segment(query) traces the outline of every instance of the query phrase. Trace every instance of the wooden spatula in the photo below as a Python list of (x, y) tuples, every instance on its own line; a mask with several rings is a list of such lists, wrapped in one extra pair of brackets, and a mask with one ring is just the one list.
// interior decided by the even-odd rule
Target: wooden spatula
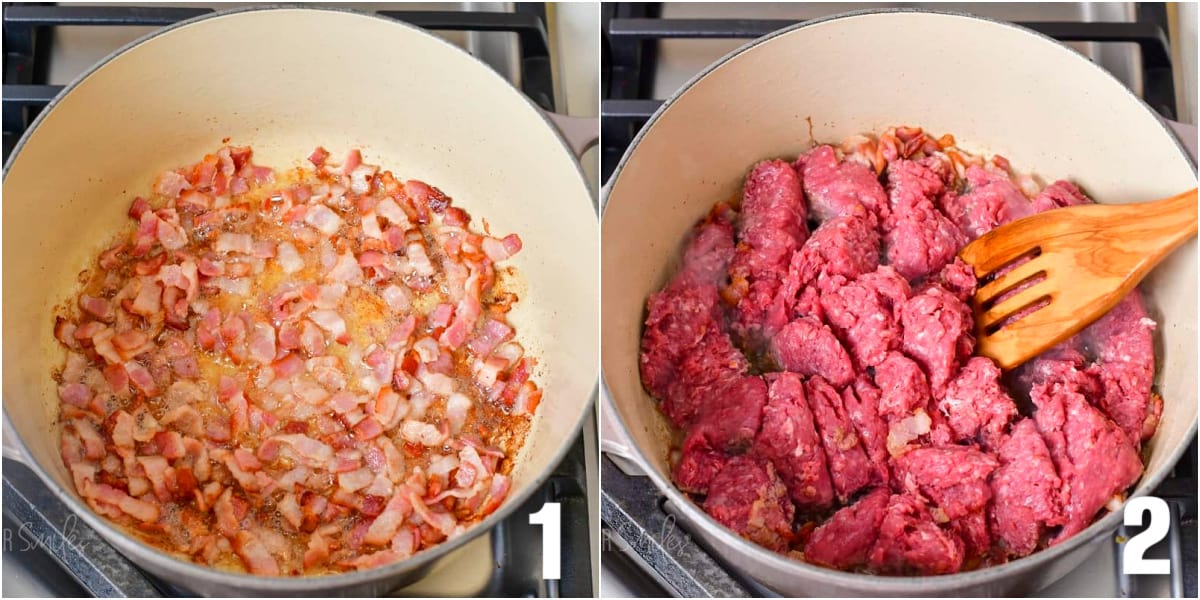
[(980, 284), (973, 301), (979, 353), (995, 360), (1002, 369), (1012, 369), (1074, 334), (1102, 316), (1132, 290), (1165, 256), (1197, 233), (1197, 189), (1185, 193), (1153, 202), (1123, 205), (1082, 205), (1051, 210), (1006, 224), (986, 233), (965, 247), (959, 255), (972, 266)]

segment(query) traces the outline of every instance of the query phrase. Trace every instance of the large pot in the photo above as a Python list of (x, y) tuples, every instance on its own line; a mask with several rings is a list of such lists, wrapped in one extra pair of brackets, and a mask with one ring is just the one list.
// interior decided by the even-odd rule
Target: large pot
[[(487, 66), (432, 34), (396, 21), (343, 11), (291, 8), (242, 10), (195, 19), (158, 32), (118, 52), (68, 87), (27, 132), (7, 165), (4, 182), (4, 413), (17, 435), (24, 459), (79, 516), (137, 565), (177, 587), (206, 595), (378, 595), (421, 577), (435, 561), (502, 520), (536, 490), (565, 453), (589, 410), (596, 383), (598, 324), (597, 228), (592, 195), (573, 155), (539, 109)], [(315, 578), (272, 578), (223, 572), (177, 559), (131, 538), (87, 508), (75, 491), (58, 452), (58, 402), (51, 373), (66, 356), (52, 335), (52, 307), (70, 297), (78, 275), (125, 222), (131, 195), (148, 188), (158, 172), (192, 162), (219, 147), (225, 137), (253, 147), (257, 163), (283, 168), (296, 165), (318, 144), (338, 153), (359, 146), (366, 160), (436, 185), (477, 218), (486, 218), (494, 231), (519, 232), (526, 246), (513, 260), (527, 287), (510, 318), (527, 350), (540, 359), (539, 380), (545, 393), (522, 452), (515, 458), (512, 493), (499, 510), (464, 534), (402, 562), (367, 571)]]
[[(602, 224), (602, 380), (610, 397), (605, 428), (614, 427), (604, 446), (635, 461), (721, 557), (746, 575), (786, 595), (903, 595), (986, 596), (1035, 592), (1078, 566), (1118, 525), (1122, 512), (1112, 512), (1064, 543), (1001, 566), (937, 577), (887, 577), (845, 573), (799, 562), (749, 543), (717, 523), (673, 486), (669, 477), (669, 425), (640, 383), (638, 359), (645, 299), (672, 275), (688, 231), (715, 202), (737, 196), (749, 165), (766, 158), (793, 157), (809, 147), (810, 139), (836, 143), (849, 135), (901, 124), (919, 125), (935, 133), (952, 133), (967, 150), (1005, 155), (1017, 169), (1078, 182), (1100, 203), (1139, 202), (1172, 195), (1196, 186), (1195, 166), (1157, 116), (1109, 74), (1065, 46), (1021, 27), (966, 15), (908, 11), (858, 12), (804, 23), (761, 38), (730, 54), (686, 84), (654, 115), (626, 153), (608, 185)], [(1133, 495), (1147, 494), (1163, 480), (1195, 434), (1197, 410), (1196, 240), (1171, 255), (1143, 284), (1152, 316), (1157, 320), (1158, 388), (1166, 402), (1159, 431), (1146, 446), (1146, 470)]]

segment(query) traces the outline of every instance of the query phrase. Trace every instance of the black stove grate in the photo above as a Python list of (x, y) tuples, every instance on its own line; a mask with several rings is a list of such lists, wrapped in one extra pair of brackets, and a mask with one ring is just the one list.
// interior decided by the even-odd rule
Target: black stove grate
[[(495, 597), (587, 597), (594, 596), (584, 436), (579, 436), (562, 462), (539, 491), (489, 533), (495, 569), (480, 595)], [(36, 540), (41, 548), (88, 593), (99, 597), (191, 595), (185, 590), (175, 589), (138, 569), (82, 522), (26, 466), (5, 458), (3, 488), (5, 539)], [(131, 6), (66, 6), (4, 3), (2, 19), (4, 36), (3, 81), (3, 155), (5, 162), (28, 126), (64, 86), (48, 85), (48, 65), (55, 26), (166, 26), (215, 11), (202, 8)], [(376, 14), (436, 31), (510, 32), (517, 36), (521, 90), (543, 109), (555, 110), (555, 98), (544, 7), (540, 3), (518, 4), (514, 12), (380, 11)], [(541, 580), (541, 528), (529, 525), (528, 516), (550, 500), (561, 504), (563, 550), (560, 581)]]
[[(736, 19), (663, 19), (660, 3), (606, 3), (602, 5), (602, 176), (607, 181), (632, 141), (663, 100), (651, 97), (657, 63), (657, 40), (691, 38), (753, 39), (799, 22), (794, 20)], [(666, 592), (685, 597), (770, 595), (769, 591), (723, 567), (720, 559), (686, 533), (687, 523), (677, 523), (678, 513), (647, 478), (627, 475), (605, 456), (602, 471), (602, 518), (606, 550), (620, 550), (642, 568)], [(1172, 119), (1177, 113), (1169, 43), (1165, 34), (1165, 8), (1157, 3), (1138, 3), (1136, 23), (1028, 22), (1019, 23), (1063, 42), (1135, 43), (1141, 50), (1143, 99), (1162, 116)], [(1197, 447), (1195, 439), (1171, 475), (1154, 493), (1168, 502), (1180, 526), (1172, 528), (1167, 544), (1174, 555), (1172, 594), (1195, 598), (1197, 586)], [(1136, 593), (1136, 581), (1119, 577), (1118, 588), (1128, 596)]]
[[(754, 39), (799, 22), (795, 20), (759, 19), (661, 19), (661, 3), (607, 3), (602, 5), (603, 48), (602, 57), (602, 93), (601, 112), (603, 127), (602, 178), (607, 180), (637, 133), (664, 100), (651, 97), (657, 59), (657, 41), (667, 39)], [(1165, 33), (1165, 6), (1141, 2), (1138, 9), (1139, 22), (1023, 22), (1019, 24), (1064, 42), (1135, 43), (1141, 51), (1143, 95), (1146, 102), (1163, 116), (1173, 118), (1176, 114), (1175, 90), (1169, 42)]]
[[(3, 153), (6, 160), (19, 137), (41, 110), (61, 91), (62, 86), (47, 85), (48, 64), (55, 26), (169, 26), (184, 20), (212, 13), (212, 9), (196, 8), (136, 6), (59, 6), (48, 4), (25, 4), (3, 3), (4, 54), (3, 105)], [(435, 31), (511, 32), (517, 35), (521, 71), (520, 86), (523, 92), (542, 108), (553, 111), (555, 96), (544, 10), (541, 5), (517, 3), (515, 12), (395, 11), (380, 11), (376, 14)]]

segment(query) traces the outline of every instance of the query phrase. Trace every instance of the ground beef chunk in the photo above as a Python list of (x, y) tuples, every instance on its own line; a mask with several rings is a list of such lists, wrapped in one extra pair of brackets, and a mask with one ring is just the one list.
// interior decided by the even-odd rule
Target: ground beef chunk
[(966, 172), (968, 191), (956, 197), (956, 202), (947, 202), (947, 213), (967, 237), (972, 240), (1002, 224), (1030, 215), (1035, 212), (1029, 201), (1018, 188), (1007, 173), (995, 168), (986, 168), (979, 166), (970, 166)]
[(891, 352), (875, 369), (874, 381), (881, 394), (879, 402), (879, 413), (889, 421), (904, 418), (913, 414), (917, 409), (926, 409), (931, 396), (926, 377), (918, 364), (900, 352)]
[(1009, 379), (1013, 392), (1027, 399), (1032, 388), (1038, 384), (1049, 381), (1069, 383), (1089, 398), (1097, 396), (1100, 392), (1100, 383), (1093, 375), (1083, 373), (1087, 360), (1082, 351), (1082, 343), (1077, 335), (1064, 341), (1015, 369)]
[(899, 309), (912, 293), (908, 283), (891, 268), (884, 266), (875, 271), (861, 275), (857, 279), (821, 296), (820, 300), (826, 320), (844, 343), (860, 368), (878, 365), (886, 356), (888, 351), (898, 349), (900, 341)]
[(795, 163), (796, 168), (802, 175), (804, 191), (808, 199), (811, 216), (820, 221), (858, 213), (863, 209), (880, 220), (887, 216), (887, 197), (875, 173), (864, 165), (853, 162), (839, 160), (833, 146), (821, 145), (800, 156)]
[(1090, 199), (1085, 196), (1073, 183), (1063, 180), (1059, 180), (1045, 187), (1032, 201), (1031, 208), (1035, 213), (1062, 207), (1091, 203)]
[(872, 482), (874, 471), (852, 423), (848, 417), (840, 395), (828, 382), (819, 376), (815, 376), (806, 381), (806, 393), (826, 455), (833, 486), (839, 501), (845, 502), (857, 492)]
[(804, 547), (805, 560), (814, 564), (845, 570), (861, 567), (867, 565), (868, 555), (878, 538), (880, 528), (890, 497), (889, 491), (883, 486), (872, 491), (853, 504), (839, 510), (826, 522), (814, 530)]
[(954, 258), (960, 248), (965, 246), (966, 238), (956, 225), (929, 203), (924, 203), (900, 214), (893, 214), (891, 227), (886, 231), (883, 240), (887, 260), (903, 277), (914, 280), (939, 271)]
[(965, 559), (969, 560), (973, 558), (984, 558), (992, 553), (993, 540), (988, 523), (988, 517), (985, 510), (979, 510), (950, 521), (946, 525), (963, 543)]
[(675, 373), (682, 358), (702, 341), (707, 332), (718, 327), (718, 294), (715, 286), (698, 286), (681, 285), (669, 287), (651, 295), (648, 301), (648, 313), (644, 328), (640, 361), (642, 383), (652, 395), (661, 398), (666, 396), (668, 388), (676, 378)]
[(799, 375), (785, 372), (766, 376), (769, 382), (769, 397), (763, 414), (761, 431), (755, 441), (754, 451), (772, 462), (784, 482), (797, 509), (802, 512), (824, 510), (832, 505), (833, 489), (821, 440), (817, 433), (812, 413), (805, 397), (803, 381)]
[(691, 285), (720, 285), (724, 283), (729, 266), (735, 255), (733, 227), (732, 223), (737, 214), (726, 204), (721, 203), (715, 206), (704, 221), (695, 230), (685, 250), (683, 262), (671, 285), (685, 283)]
[(786, 486), (779, 478), (771, 462), (742, 455), (730, 459), (712, 480), (709, 493), (703, 505), (704, 510), (716, 520), (748, 540), (777, 552), (787, 552), (792, 537), (792, 523), (794, 516), (794, 507), (789, 499)]
[(829, 285), (825, 281), (832, 277), (840, 276), (846, 280), (852, 280), (861, 275), (875, 270), (879, 264), (879, 236), (872, 221), (860, 213), (831, 219), (825, 222), (815, 230), (807, 243), (792, 257), (789, 276), (794, 278), (802, 285), (814, 282), (824, 292)]
[(988, 483), (988, 478), (998, 465), (995, 458), (971, 446), (918, 447), (895, 460), (898, 481), (910, 493), (921, 493), (937, 507), (934, 511), (935, 519), (941, 522), (958, 519), (972, 513), (984, 511), (991, 497), (991, 489)]
[(707, 494), (709, 486), (712, 480), (730, 458), (727, 454), (707, 447), (707, 440), (699, 436), (695, 437), (687, 436), (681, 449), (681, 454), (672, 471), (672, 478), (678, 488), (686, 492), (701, 495)]
[(973, 328), (974, 324), (971, 309), (955, 296), (937, 286), (933, 286), (907, 300), (901, 308), (901, 322), (904, 329), (902, 340), (902, 350), (922, 366), (928, 376), (931, 388), (936, 394), (952, 378), (958, 367), (959, 362), (971, 354), (974, 346)]
[(1083, 344), (1095, 353), (1097, 362), (1087, 370), (1103, 383), (1103, 395), (1097, 404), (1136, 444), (1154, 434), (1161, 411), (1161, 399), (1153, 396), (1151, 390), (1154, 376), (1155, 362), (1152, 335), (1155, 323), (1147, 317), (1140, 291), (1135, 290), (1106, 314), (1080, 333)]
[(961, 301), (967, 304), (976, 292), (978, 282), (972, 267), (960, 258), (956, 257), (940, 271), (926, 280), (925, 284), (918, 289), (918, 293), (932, 285), (936, 285), (948, 291)]
[(992, 529), (1008, 555), (1015, 557), (1026, 556), (1035, 550), (1045, 528), (1065, 524), (1061, 501), (1063, 487), (1045, 443), (1039, 434), (1033, 420), (1023, 419), (1013, 425), (1011, 434), (1000, 444), (998, 454), (1000, 465), (993, 475), (991, 485), (994, 497), (990, 518)]
[(844, 405), (848, 417), (855, 428), (880, 482), (887, 483), (890, 479), (890, 471), (888, 465), (889, 453), (887, 449), (888, 426), (879, 414), (880, 390), (874, 386), (866, 375), (860, 375), (851, 386), (847, 386), (842, 392)]
[(1140, 478), (1142, 466), (1136, 449), (1121, 429), (1088, 403), (1085, 397), (1072, 389), (1053, 383), (1042, 383), (1032, 390), (1031, 397), (1037, 409), (1034, 415), (1037, 428), (1045, 440), (1052, 459), (1069, 493), (1064, 506), (1066, 521), (1054, 542), (1064, 540), (1087, 527), (1096, 515), (1114, 495), (1120, 494)]
[(739, 235), (740, 241), (730, 267), (731, 283), (727, 297), (736, 299), (738, 327), (749, 337), (755, 337), (759, 328), (765, 329), (768, 337), (786, 322), (786, 295), (779, 295), (780, 285), (786, 276), (791, 256), (807, 238), (806, 209), (802, 196), (799, 176), (788, 163), (776, 160), (758, 163), (747, 177), (744, 188)]
[(672, 474), (678, 486), (694, 493), (705, 493), (711, 479), (724, 463), (727, 456), (745, 452), (753, 442), (760, 429), (767, 400), (767, 387), (762, 378), (757, 376), (746, 376), (734, 379), (722, 385), (706, 398), (683, 442), (681, 455)]
[(810, 317), (802, 317), (791, 322), (778, 332), (771, 341), (770, 354), (774, 361), (785, 370), (807, 375), (821, 375), (839, 388), (851, 382), (855, 375), (853, 365), (846, 351), (828, 326)]
[(937, 575), (957, 572), (962, 566), (964, 555), (963, 543), (957, 536), (940, 528), (933, 518), (926, 503), (918, 496), (906, 494), (896, 494), (891, 497), (880, 525), (878, 538), (869, 554), (869, 565), (877, 572), (896, 575)]
[(1008, 424), (1017, 414), (1016, 404), (1001, 386), (1001, 371), (989, 358), (976, 356), (969, 359), (949, 383), (944, 394), (936, 403), (937, 408), (947, 417), (947, 421), (954, 434), (955, 441), (979, 440), (985, 448), (994, 448)]
[(750, 368), (746, 358), (734, 347), (727, 334), (718, 329), (710, 329), (698, 344), (685, 354), (676, 369), (675, 376), (662, 400), (661, 409), (676, 426), (683, 427), (691, 422), (696, 412), (710, 395), (737, 380)]
[(906, 159), (890, 161), (887, 168), (887, 190), (888, 202), (892, 212), (892, 218), (896, 219), (922, 206), (932, 207), (945, 191), (945, 181), (926, 164)]

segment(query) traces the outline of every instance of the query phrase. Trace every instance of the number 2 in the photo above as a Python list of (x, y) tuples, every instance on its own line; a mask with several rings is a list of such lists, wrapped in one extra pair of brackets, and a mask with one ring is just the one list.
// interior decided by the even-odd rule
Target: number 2
[(537, 512), (529, 515), (529, 523), (542, 526), (542, 567), (543, 579), (552, 580), (559, 580), (561, 567), (561, 508), (558, 502), (548, 502)]
[(1135, 498), (1129, 501), (1124, 510), (1124, 525), (1129, 526), (1141, 526), (1143, 522), (1143, 513), (1148, 512), (1150, 516), (1149, 524), (1144, 531), (1130, 538), (1124, 543), (1122, 559), (1124, 572), (1131, 575), (1165, 575), (1170, 573), (1170, 562), (1166, 559), (1148, 559), (1143, 557), (1146, 551), (1165, 537), (1169, 531), (1170, 511), (1165, 501), (1160, 498), (1145, 496)]

